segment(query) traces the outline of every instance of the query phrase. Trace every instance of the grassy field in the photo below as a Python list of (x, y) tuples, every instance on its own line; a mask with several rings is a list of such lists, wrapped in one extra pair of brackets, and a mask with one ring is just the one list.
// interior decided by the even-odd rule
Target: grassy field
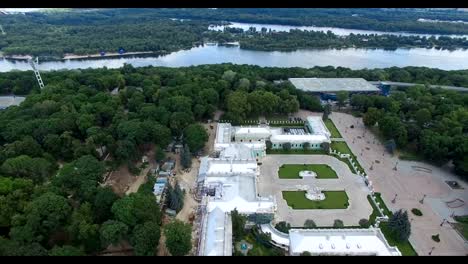
[(391, 246), (395, 246), (399, 249), (403, 256), (417, 256), (416, 252), (409, 241), (400, 242), (395, 239), (392, 235), (389, 228), (387, 223), (381, 223), (380, 226), (379, 226), (386, 239)]
[(349, 148), (346, 142), (342, 141), (333, 141), (330, 146), (332, 149), (342, 153), (343, 154), (353, 154)]
[(277, 149), (272, 149), (265, 152), (268, 154), (304, 154), (309, 155), (314, 154), (327, 155), (327, 154), (324, 150), (320, 149), (306, 149), (308, 150), (300, 149), (293, 149), (289, 150)]
[(278, 174), (280, 179), (300, 179), (299, 172), (302, 171), (314, 171), (317, 175), (316, 179), (334, 179), (338, 177), (335, 171), (329, 166), (325, 164), (283, 164), (279, 169)]
[(336, 127), (331, 119), (328, 119), (324, 122), (329, 131), (330, 131), (332, 139), (333, 138), (342, 138), (341, 134), (340, 133)]
[(453, 224), (457, 230), (461, 233), (466, 240), (468, 240), (468, 216), (455, 216), (455, 220), (459, 222), (460, 223), (457, 223)]
[(379, 217), (380, 215), (379, 211), (375, 204), (374, 204), (370, 195), (367, 195), (367, 198), (369, 202), (373, 209), (372, 213), (369, 217), (369, 221), (370, 225), (374, 225), (376, 217)]
[(377, 202), (379, 203), (381, 208), (382, 208), (385, 215), (391, 217), (389, 216), (393, 215), (392, 211), (389, 210), (385, 203), (382, 199), (381, 197), (381, 193), (375, 193), (375, 197)]
[[(339, 152), (342, 154), (350, 154), (352, 159), (353, 159), (356, 164), (358, 168), (361, 172), (365, 172), (365, 171), (357, 160), (356, 156), (354, 155), (348, 146), (346, 142), (342, 141), (334, 141), (330, 144), (330, 148)], [(355, 173), (355, 171), (349, 163), (345, 161), (354, 173)]]
[(305, 197), (306, 191), (283, 191), (282, 194), (288, 205), (295, 209), (345, 209), (349, 207), (348, 197), (345, 191), (324, 191), (325, 196), (325, 200), (321, 201), (311, 201)]

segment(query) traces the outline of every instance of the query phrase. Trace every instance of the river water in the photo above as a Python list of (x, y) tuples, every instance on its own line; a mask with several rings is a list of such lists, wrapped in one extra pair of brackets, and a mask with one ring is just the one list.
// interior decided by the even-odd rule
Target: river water
[[(133, 65), (134, 67), (151, 66), (181, 67), (208, 64), (215, 64), (226, 63), (255, 65), (267, 67), (301, 67), (308, 68), (316, 66), (339, 66), (354, 69), (416, 66), (420, 66), (450, 70), (468, 69), (468, 50), (458, 50), (452, 51), (420, 48), (404, 49), (399, 49), (392, 51), (388, 51), (380, 49), (357, 49), (353, 48), (343, 49), (299, 50), (291, 52), (275, 52), (244, 50), (238, 47), (214, 46), (205, 45), (187, 50), (175, 52), (165, 56), (140, 58), (136, 57), (86, 60), (70, 60), (43, 62), (39, 64), (38, 69), (42, 71), (69, 69), (98, 68), (121, 68), (125, 63)], [(29, 64), (24, 61), (18, 61), (0, 60), (0, 72), (15, 70), (25, 71), (31, 69)]]
[[(226, 63), (255, 65), (267, 67), (301, 67), (308, 68), (316, 66), (339, 66), (354, 69), (417, 66), (422, 66), (447, 70), (453, 70), (468, 69), (468, 50), (458, 50), (452, 51), (420, 48), (402, 49), (393, 50), (353, 48), (341, 49), (314, 49), (300, 50), (289, 52), (244, 50), (236, 46), (210, 46), (206, 45), (186, 50), (175, 52), (168, 55), (156, 57), (133, 57), (100, 59), (72, 60), (52, 61), (40, 63), (38, 69), (42, 71), (91, 68), (120, 68), (126, 63), (135, 67), (150, 66), (180, 67), (197, 65)], [(274, 25), (243, 23), (232, 22), (231, 27), (239, 27), (245, 29), (256, 27), (258, 31), (263, 27), (278, 31), (288, 31), (292, 29), (331, 31), (337, 35), (362, 34), (389, 34), (431, 36), (424, 34), (396, 33), (324, 27), (302, 27), (279, 25)], [(23, 61), (0, 60), (0, 73), (14, 70), (26, 71), (31, 69), (29, 64)], [(222, 30), (222, 26), (210, 27), (211, 30)], [(449, 35), (453, 37), (461, 37), (461, 35)]]

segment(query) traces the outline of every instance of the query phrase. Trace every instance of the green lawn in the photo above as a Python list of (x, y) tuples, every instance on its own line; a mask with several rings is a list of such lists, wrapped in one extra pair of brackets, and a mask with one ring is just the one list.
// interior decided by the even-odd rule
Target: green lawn
[(333, 138), (342, 138), (341, 134), (340, 133), (336, 127), (331, 119), (328, 119), (324, 122), (329, 131), (330, 131), (332, 139)]
[(282, 194), (288, 205), (295, 209), (345, 209), (349, 207), (348, 197), (345, 191), (324, 191), (325, 196), (325, 200), (321, 201), (311, 201), (305, 197), (306, 191), (283, 191)]
[(342, 153), (343, 154), (353, 154), (349, 148), (346, 142), (342, 141), (335, 141), (330, 144), (331, 149), (332, 149)]
[[(397, 246), (403, 256), (417, 256), (417, 254), (409, 241), (401, 242), (397, 242), (393, 236), (392, 236), (388, 227), (388, 223), (382, 221), (379, 226), (381, 230), (388, 242), (392, 246)], [(367, 198), (373, 209), (373, 211), (369, 218), (370, 224), (375, 224), (376, 217), (380, 216), (379, 212), (375, 205), (371, 199), (370, 195), (368, 195)], [(385, 215), (391, 217), (392, 213), (387, 207), (383, 201), (380, 193), (375, 193), (376, 201), (380, 203), (380, 206), (383, 210)]]
[[(379, 211), (369, 195), (367, 195), (367, 198), (373, 209), (373, 211), (371, 215), (369, 217), (369, 221), (371, 225), (375, 224), (375, 220), (377, 216), (378, 218), (380, 215)], [(375, 193), (375, 198), (378, 203), (379, 203), (381, 208), (382, 208), (385, 215), (390, 217), (392, 214), (392, 213), (387, 207), (383, 201), (380, 193)]]
[(375, 193), (375, 197), (377, 202), (379, 203), (381, 208), (382, 208), (385, 215), (389, 217), (394, 214), (393, 213), (393, 212), (389, 210), (385, 203), (384, 202), (381, 197), (381, 193)]
[(320, 149), (306, 149), (308, 150), (300, 149), (293, 149), (289, 150), (277, 149), (271, 149), (266, 151), (266, 152), (268, 155), (273, 154), (294, 154), (298, 155), (299, 154), (303, 155), (303, 154), (307, 155), (316, 154), (324, 155), (328, 155), (324, 150)]
[(380, 226), (379, 226), (387, 241), (391, 246), (395, 246), (399, 249), (403, 256), (417, 256), (416, 252), (409, 241), (401, 242), (397, 241), (392, 235), (389, 228), (387, 223), (381, 223)]
[(466, 240), (468, 240), (468, 216), (455, 216), (455, 220), (459, 222), (460, 223), (457, 223), (453, 224), (456, 229), (461, 233)]
[(373, 209), (372, 213), (369, 217), (369, 221), (370, 225), (374, 225), (375, 223), (375, 219), (380, 216), (379, 210), (378, 209), (372, 200), (371, 196), (369, 195), (367, 195), (367, 198), (369, 202)]
[(325, 164), (285, 164), (280, 167), (278, 172), (279, 178), (284, 179), (300, 179), (299, 172), (302, 171), (314, 171), (317, 175), (316, 179), (333, 179), (338, 177), (335, 171), (329, 166)]
[[(357, 160), (356, 156), (354, 155), (348, 146), (346, 142), (342, 141), (334, 141), (330, 144), (330, 148), (339, 152), (342, 154), (350, 154), (352, 159), (353, 159), (356, 164), (358, 168), (361, 172), (365, 172), (365, 171)], [(352, 167), (350, 163), (343, 160), (343, 159), (339, 159), (341, 160), (348, 164), (348, 165), (355, 174), (355, 171)]]
[[(243, 240), (247, 241), (251, 246), (252, 244), (252, 249), (248, 250), (247, 256), (284, 256), (285, 254), (282, 250), (271, 245), (265, 245), (257, 241), (256, 237), (254, 236), (253, 231), (249, 231), (243, 238)], [(234, 255), (242, 256), (242, 253), (238, 252), (236, 248), (234, 246)]]

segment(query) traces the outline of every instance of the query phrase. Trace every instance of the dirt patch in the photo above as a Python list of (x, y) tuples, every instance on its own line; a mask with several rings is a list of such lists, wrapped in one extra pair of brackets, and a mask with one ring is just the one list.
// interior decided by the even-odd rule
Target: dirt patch
[[(133, 193), (137, 191), (140, 185), (145, 183), (147, 179), (147, 175), (150, 169), (156, 165), (154, 158), (154, 146), (152, 146), (149, 151), (144, 154), (148, 157), (149, 163), (146, 168), (140, 171), (139, 175), (134, 175), (130, 173), (126, 164), (119, 167), (119, 169), (110, 173), (106, 180), (104, 184), (106, 186), (110, 186), (117, 195), (122, 196), (125, 194)], [(141, 162), (139, 162), (135, 165), (140, 168)]]

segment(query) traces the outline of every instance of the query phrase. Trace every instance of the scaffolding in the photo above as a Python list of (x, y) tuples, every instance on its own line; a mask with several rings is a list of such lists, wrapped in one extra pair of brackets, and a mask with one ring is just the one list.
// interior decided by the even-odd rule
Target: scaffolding
[(40, 88), (42, 89), (44, 88), (44, 84), (42, 80), (41, 76), (36, 66), (38, 65), (38, 58), (36, 58), (36, 62), (35, 63), (33, 59), (29, 59), (28, 61), (31, 66), (33, 70), (38, 83)]

